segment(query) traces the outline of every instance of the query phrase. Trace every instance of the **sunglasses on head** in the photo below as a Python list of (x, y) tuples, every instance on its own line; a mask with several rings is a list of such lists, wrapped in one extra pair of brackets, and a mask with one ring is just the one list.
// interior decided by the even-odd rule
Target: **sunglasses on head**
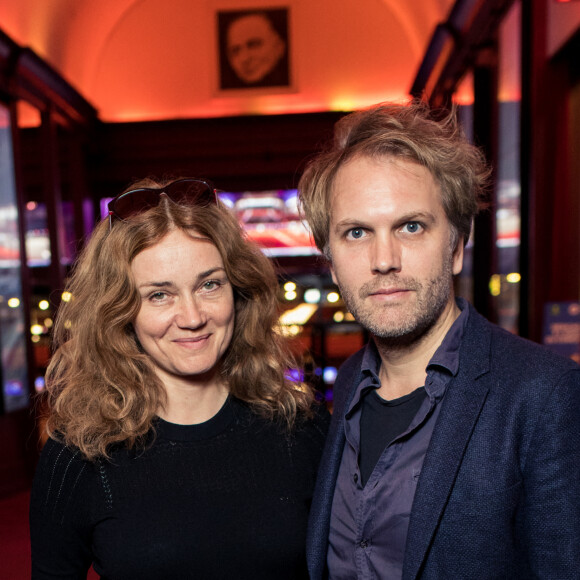
[(113, 217), (123, 220), (157, 206), (161, 195), (165, 195), (173, 202), (180, 205), (203, 207), (212, 204), (217, 204), (217, 193), (212, 184), (204, 180), (189, 178), (184, 178), (172, 182), (162, 187), (156, 188), (139, 188), (125, 192), (111, 200), (108, 204), (110, 229), (112, 226)]

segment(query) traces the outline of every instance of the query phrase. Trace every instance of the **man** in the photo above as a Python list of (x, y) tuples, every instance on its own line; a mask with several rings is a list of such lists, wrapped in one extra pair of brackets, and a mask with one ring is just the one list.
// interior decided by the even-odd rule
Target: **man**
[(244, 14), (232, 21), (227, 31), (227, 54), (229, 63), (240, 81), (246, 86), (259, 86), (288, 85), (288, 72), (287, 67), (278, 67), (286, 53), (286, 43), (275, 29), (266, 14), (261, 12)]
[(453, 297), (453, 277), (462, 270), (463, 250), (489, 174), (481, 155), (461, 134), (452, 115), (437, 121), (426, 105), (415, 102), (408, 105), (381, 105), (346, 116), (337, 125), (333, 144), (309, 163), (299, 185), (302, 204), (317, 244), (329, 261), (332, 274), (350, 311), (371, 336), (369, 344), (343, 364), (334, 386), (334, 414), (312, 506), (308, 544), (309, 567), (312, 579), (481, 579), (580, 578), (580, 366), (539, 346), (500, 329), (482, 318), (465, 300)]

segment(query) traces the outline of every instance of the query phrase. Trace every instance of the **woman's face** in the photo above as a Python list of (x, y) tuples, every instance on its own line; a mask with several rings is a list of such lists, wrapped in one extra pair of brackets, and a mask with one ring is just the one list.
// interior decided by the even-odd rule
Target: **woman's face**
[(167, 388), (172, 384), (194, 383), (216, 385), (220, 383), (219, 369), (221, 360), (230, 343), (234, 327), (234, 304), (233, 291), (225, 272), (222, 258), (218, 250), (209, 240), (192, 237), (181, 230), (175, 230), (163, 238), (160, 242), (138, 254), (133, 261), (131, 269), (141, 300), (141, 307), (133, 326), (140, 344), (153, 361), (158, 375)]

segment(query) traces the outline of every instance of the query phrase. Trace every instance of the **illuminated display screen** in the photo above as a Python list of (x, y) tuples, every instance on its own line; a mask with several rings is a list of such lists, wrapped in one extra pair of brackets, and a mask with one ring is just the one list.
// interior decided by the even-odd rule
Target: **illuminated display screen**
[[(25, 216), (26, 224), (26, 232), (25, 236), (27, 263), (29, 267), (48, 266), (51, 262), (51, 252), (46, 203), (27, 202)], [(63, 264), (72, 264), (75, 246), (74, 233), (74, 218), (72, 202), (62, 201), (61, 207), (64, 229), (57, 234), (62, 237), (63, 254), (61, 258)]]
[(237, 193), (223, 192), (219, 194), (220, 199), (232, 210), (244, 228), (250, 238), (263, 248), (265, 254), (271, 256), (290, 256), (311, 255), (319, 253), (312, 240), (309, 228), (299, 215), (297, 203), (297, 190), (273, 190), (265, 192), (249, 192)]
[[(312, 240), (308, 226), (299, 216), (297, 204), (297, 189), (253, 192), (219, 192), (219, 198), (236, 216), (250, 239), (257, 243), (263, 250), (266, 255), (275, 257), (288, 256), (307, 256), (319, 253)], [(111, 198), (101, 199), (100, 211), (103, 218), (108, 215), (107, 205)]]

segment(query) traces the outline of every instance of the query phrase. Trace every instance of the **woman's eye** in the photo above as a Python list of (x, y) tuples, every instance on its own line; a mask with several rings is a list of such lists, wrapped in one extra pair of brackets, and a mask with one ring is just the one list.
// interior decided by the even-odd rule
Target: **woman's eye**
[(359, 239), (363, 237), (364, 235), (364, 229), (362, 228), (353, 228), (347, 232), (347, 237), (353, 239)]
[(408, 233), (416, 233), (420, 231), (422, 227), (418, 222), (408, 222), (403, 226), (402, 231)]
[(203, 289), (208, 291), (213, 290), (221, 286), (221, 282), (217, 280), (207, 280), (203, 285)]
[(153, 301), (160, 301), (166, 298), (166, 293), (164, 292), (159, 291), (154, 293), (149, 296), (149, 299)]

